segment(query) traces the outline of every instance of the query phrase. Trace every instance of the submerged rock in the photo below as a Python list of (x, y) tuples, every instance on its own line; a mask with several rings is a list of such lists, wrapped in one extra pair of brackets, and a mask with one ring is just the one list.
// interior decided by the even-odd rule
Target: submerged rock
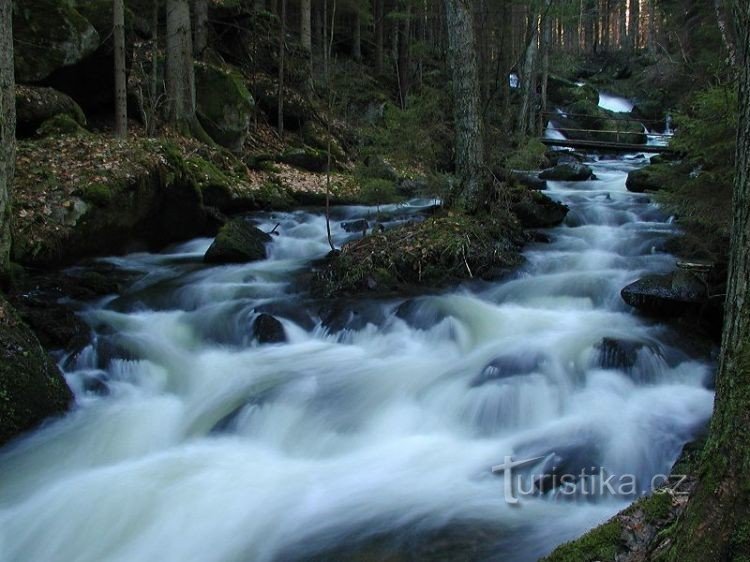
[(649, 315), (663, 317), (676, 317), (706, 302), (707, 298), (707, 288), (694, 274), (683, 271), (678, 271), (667, 275), (650, 275), (638, 280), (622, 289), (621, 296), (626, 303), (644, 313)]
[(369, 222), (365, 219), (356, 219), (358, 220), (342, 222), (341, 227), (347, 232), (351, 233), (362, 232), (366, 231), (369, 227)]
[(286, 335), (283, 326), (279, 320), (269, 314), (262, 313), (254, 320), (252, 328), (253, 338), (262, 344), (282, 343), (287, 341)]
[(20, 433), (34, 427), (46, 418), (66, 411), (72, 399), (72, 394), (58, 368), (44, 350), (35, 335), (22, 321), (11, 306), (0, 295), (0, 446)]
[(585, 181), (593, 178), (593, 170), (587, 165), (569, 162), (558, 164), (553, 168), (545, 170), (539, 174), (539, 178), (543, 180), (564, 181)]
[(241, 263), (262, 260), (266, 258), (266, 251), (265, 244), (271, 241), (272, 237), (241, 218), (231, 220), (222, 228), (213, 243), (209, 248), (204, 257), (204, 262), (216, 264)]
[(638, 353), (645, 345), (641, 342), (605, 337), (596, 347), (598, 354), (597, 362), (599, 366), (605, 369), (629, 369), (633, 367), (637, 361)]

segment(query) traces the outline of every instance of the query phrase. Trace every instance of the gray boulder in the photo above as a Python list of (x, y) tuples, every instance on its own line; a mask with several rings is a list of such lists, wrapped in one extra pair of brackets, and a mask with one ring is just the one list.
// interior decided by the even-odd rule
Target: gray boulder
[(583, 164), (574, 163), (570, 162), (566, 162), (549, 169), (545, 170), (539, 174), (539, 178), (543, 180), (562, 181), (585, 181), (593, 178), (593, 171), (590, 167)]
[(222, 227), (215, 240), (209, 248), (204, 257), (204, 262), (215, 264), (240, 263), (262, 260), (266, 258), (266, 243), (272, 240), (270, 235), (260, 230), (242, 218), (232, 220)]
[(679, 270), (666, 275), (650, 275), (638, 280), (622, 289), (621, 296), (626, 303), (647, 315), (659, 317), (676, 317), (699, 307), (706, 302), (708, 297), (706, 287), (693, 273)]

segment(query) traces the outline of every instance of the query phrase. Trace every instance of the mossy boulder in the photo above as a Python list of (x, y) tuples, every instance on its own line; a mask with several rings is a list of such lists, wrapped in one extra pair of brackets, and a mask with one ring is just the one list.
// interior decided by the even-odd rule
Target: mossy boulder
[(220, 145), (235, 151), (240, 151), (248, 133), (254, 107), (254, 100), (244, 84), (242, 76), (232, 70), (202, 63), (195, 63), (196, 83), (197, 115), (206, 132)]
[(564, 106), (580, 101), (584, 101), (595, 104), (598, 104), (599, 95), (596, 89), (589, 85), (585, 84), (579, 86), (577, 83), (555, 75), (550, 75), (548, 81), (548, 96), (550, 101), (554, 104)]
[(382, 232), (376, 232), (359, 240), (347, 243), (315, 273), (312, 286), (313, 293), (327, 297), (335, 297), (365, 293), (380, 295), (396, 293), (415, 288), (433, 288), (469, 278), (494, 278), (521, 262), (520, 249), (524, 240), (520, 225), (513, 214), (499, 211), (491, 216), (475, 217), (457, 213), (449, 213)]
[(278, 157), (278, 161), (304, 170), (321, 173), (327, 170), (328, 157), (327, 152), (310, 147), (304, 147), (302, 148), (291, 148), (285, 151)]
[(53, 117), (44, 122), (36, 131), (36, 135), (41, 138), (64, 135), (67, 136), (82, 136), (88, 133), (78, 122), (68, 115), (62, 114)]
[(66, 411), (72, 399), (72, 394), (58, 368), (44, 350), (35, 335), (21, 320), (14, 310), (4, 298), (0, 295), (0, 446), (17, 435), (34, 427), (48, 417), (61, 414)]
[(16, 89), (17, 134), (21, 137), (33, 134), (45, 121), (58, 116), (64, 116), (71, 120), (79, 126), (86, 126), (86, 118), (80, 106), (69, 96), (52, 88), (38, 87), (19, 85)]
[(670, 168), (668, 164), (655, 164), (629, 172), (626, 182), (626, 188), (630, 191), (636, 193), (652, 192), (659, 191), (664, 186), (666, 174)]
[(563, 222), (569, 210), (567, 206), (553, 200), (545, 195), (533, 190), (524, 190), (521, 195), (511, 206), (511, 210), (518, 218), (524, 228), (547, 228), (559, 225)]
[(589, 166), (582, 164), (569, 162), (561, 163), (554, 167), (543, 171), (539, 175), (539, 179), (543, 180), (562, 181), (585, 181), (593, 178), (593, 170)]
[(14, 4), (13, 17), (16, 80), (20, 83), (32, 83), (44, 80), (58, 69), (76, 64), (96, 51), (100, 43), (100, 37), (93, 25), (75, 9), (69, 0), (15, 0)]
[(266, 244), (272, 240), (271, 236), (257, 228), (241, 217), (232, 220), (222, 227), (213, 243), (209, 248), (204, 257), (204, 262), (215, 264), (242, 263), (261, 260), (266, 258)]

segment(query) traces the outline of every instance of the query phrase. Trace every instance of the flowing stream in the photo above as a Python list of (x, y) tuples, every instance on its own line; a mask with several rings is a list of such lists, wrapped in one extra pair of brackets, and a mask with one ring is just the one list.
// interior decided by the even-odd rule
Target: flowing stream
[[(668, 472), (684, 444), (703, 428), (712, 410), (712, 392), (705, 387), (712, 365), (682, 349), (670, 328), (638, 318), (620, 301), (619, 289), (645, 273), (669, 271), (675, 260), (661, 249), (675, 227), (647, 197), (625, 191), (626, 173), (646, 160), (634, 157), (595, 162), (596, 181), (574, 183), (550, 182), (548, 194), (572, 207), (565, 224), (549, 231), (551, 243), (529, 245), (524, 267), (499, 283), (473, 283), (436, 296), (376, 302), (319, 303), (299, 293), (295, 279), (327, 251), (324, 217), (307, 211), (255, 216), (263, 230), (278, 230), (267, 260), (245, 265), (208, 267), (200, 261), (211, 240), (195, 240), (160, 254), (136, 254), (108, 261), (142, 275), (122, 294), (80, 306), (93, 331), (92, 344), (78, 355), (61, 359), (79, 405), (72, 413), (0, 452), (0, 560), (7, 562), (203, 562), (329, 560), (472, 560), (531, 561), (614, 514), (641, 493), (654, 475)], [(632, 475), (639, 482), (636, 493), (585, 495), (581, 479), (572, 498), (554, 490), (522, 498), (516, 506), (506, 501), (503, 476), (490, 470), (506, 458), (539, 458), (518, 473), (549, 475), (551, 464), (590, 474)], [(288, 342), (258, 346), (249, 326), (261, 310), (281, 318)], [(333, 233), (338, 243), (358, 235), (345, 233), (338, 222), (365, 216), (374, 209), (350, 207), (338, 210)], [(385, 208), (394, 223), (408, 219), (430, 202), (415, 202), (410, 206)]]

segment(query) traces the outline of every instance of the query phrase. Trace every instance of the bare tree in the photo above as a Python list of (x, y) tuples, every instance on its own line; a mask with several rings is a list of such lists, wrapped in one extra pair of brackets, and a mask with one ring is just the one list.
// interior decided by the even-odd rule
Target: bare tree
[(15, 92), (12, 17), (12, 2), (3, 0), (0, 4), (0, 272), (6, 272), (9, 260), (11, 241), (11, 196), (15, 165), (15, 126), (16, 122), (15, 103)]
[(113, 0), (113, 31), (114, 53), (115, 91), (115, 136), (122, 138), (127, 136), (128, 123), (127, 106), (127, 88), (126, 65), (125, 46), (124, 23), (124, 0)]

